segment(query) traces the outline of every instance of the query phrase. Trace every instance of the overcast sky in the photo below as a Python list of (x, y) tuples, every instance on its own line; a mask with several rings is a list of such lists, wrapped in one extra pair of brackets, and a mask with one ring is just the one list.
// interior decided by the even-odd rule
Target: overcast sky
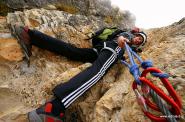
[(117, 5), (120, 9), (124, 10), (128, 10), (136, 16), (136, 26), (147, 29), (150, 28), (152, 28), (166, 26), (178, 21), (184, 17), (185, 17), (185, 0), (111, 0), (112, 4)]

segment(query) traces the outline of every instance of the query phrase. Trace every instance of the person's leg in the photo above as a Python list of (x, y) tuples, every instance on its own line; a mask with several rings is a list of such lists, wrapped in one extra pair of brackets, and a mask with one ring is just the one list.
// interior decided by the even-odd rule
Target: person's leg
[(47, 35), (36, 30), (30, 30), (30, 28), (28, 32), (31, 38), (31, 43), (36, 46), (41, 48), (46, 49), (48, 50), (62, 55), (65, 56), (70, 59), (85, 62), (94, 62), (94, 61), (97, 57), (97, 53), (94, 49), (90, 48), (78, 48), (74, 46), (69, 43), (63, 42), (65, 41), (59, 40), (57, 39)]
[[(53, 90), (54, 94), (56, 98), (56, 102), (51, 102), (53, 107), (54, 106), (55, 106), (51, 111), (52, 113), (55, 117), (60, 115), (61, 111), (63, 111), (68, 107), (79, 97), (95, 84), (103, 77), (108, 70), (117, 60), (117, 54), (119, 53), (120, 49), (115, 42), (107, 42), (108, 47), (100, 52), (99, 56), (98, 57), (92, 65), (91, 67), (90, 67), (78, 74), (67, 82), (62, 84), (57, 85)], [(40, 115), (46, 115), (45, 112), (41, 112), (33, 111), (29, 113), (29, 121), (30, 119), (34, 121), (35, 121), (41, 118)]]
[(109, 49), (105, 49), (101, 51), (97, 59), (92, 65), (92, 66), (88, 68), (71, 79), (67, 82), (63, 84), (61, 84), (55, 87), (53, 91), (55, 96), (60, 99), (64, 106), (66, 108), (85, 92), (100, 80), (105, 74), (108, 70), (117, 60), (117, 52), (118, 52), (120, 48), (114, 43), (109, 46), (113, 46)]

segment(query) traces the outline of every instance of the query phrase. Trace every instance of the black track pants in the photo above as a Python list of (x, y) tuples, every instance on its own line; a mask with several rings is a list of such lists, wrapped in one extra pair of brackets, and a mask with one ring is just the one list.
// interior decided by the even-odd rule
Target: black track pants
[(104, 43), (104, 48), (100, 51), (98, 57), (96, 51), (90, 48), (78, 48), (73, 46), (68, 43), (63, 42), (62, 40), (58, 40), (49, 36), (46, 35), (38, 31), (33, 30), (29, 30), (29, 35), (31, 36), (32, 44), (41, 48), (49, 50), (60, 54), (74, 60), (86, 62), (93, 62), (92, 66), (91, 66), (85, 70), (75, 76), (68, 81), (68, 82), (57, 85), (53, 90), (54, 95), (58, 98), (62, 100), (61, 101), (65, 108), (69, 107), (74, 101), (89, 89), (101, 79), (110, 68), (117, 60), (117, 55), (120, 51), (121, 49), (115, 42), (111, 41)]
[(119, 52), (120, 48), (113, 42), (112, 43), (106, 45), (108, 45), (112, 48), (108, 49), (104, 49), (100, 52), (98, 57), (94, 62), (91, 67), (90, 67), (78, 74), (67, 82), (63, 84), (61, 84), (55, 87), (55, 88), (53, 91), (55, 95), (56, 96), (61, 99), (62, 102), (65, 107), (66, 108), (85, 92), (100, 80), (105, 74), (108, 70), (117, 60), (117, 52)]
[(45, 49), (54, 52), (58, 54), (60, 54), (70, 59), (78, 61), (87, 62), (91, 62), (91, 63), (95, 61), (97, 57), (97, 52), (92, 48), (78, 48), (74, 46), (69, 43), (63, 42), (65, 41), (59, 40), (57, 39), (47, 35), (36, 30), (29, 30), (28, 32), (31, 38), (31, 42), (33, 46), (34, 45), (43, 49)]

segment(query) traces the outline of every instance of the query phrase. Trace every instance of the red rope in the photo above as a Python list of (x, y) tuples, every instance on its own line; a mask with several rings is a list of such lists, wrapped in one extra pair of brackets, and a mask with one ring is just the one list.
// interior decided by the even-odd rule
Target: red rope
[[(169, 82), (167, 78), (160, 78), (160, 79), (165, 87), (169, 93), (170, 96), (166, 95), (161, 89), (153, 84), (150, 80), (146, 79), (146, 75), (149, 73), (154, 72), (158, 73), (162, 73), (159, 69), (152, 67), (150, 68), (148, 68), (143, 71), (141, 75), (140, 80), (143, 83), (141, 84), (145, 84), (147, 85), (153, 90), (170, 105), (171, 105), (172, 108), (169, 110), (175, 115), (180, 115), (181, 110), (182, 106), (180, 99), (176, 92), (172, 86)], [(166, 119), (161, 117), (156, 116), (145, 110), (143, 110), (144, 114), (152, 120), (154, 121), (165, 122), (166, 122)], [(158, 111), (160, 111), (156, 104), (153, 103), (149, 101), (149, 99), (145, 97), (143, 97), (145, 101), (146, 104), (152, 109)], [(136, 82), (133, 82), (132, 88), (134, 89), (132, 90), (136, 90), (137, 89), (137, 85)]]

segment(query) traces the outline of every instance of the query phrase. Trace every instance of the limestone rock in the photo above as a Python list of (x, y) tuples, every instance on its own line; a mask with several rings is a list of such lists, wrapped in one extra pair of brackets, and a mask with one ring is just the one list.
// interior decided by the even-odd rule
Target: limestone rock
[[(128, 11), (122, 11), (117, 7), (112, 6), (110, 0), (36, 0), (38, 1), (32, 0), (7, 0), (2, 2), (9, 10), (10, 8), (9, 12), (17, 10), (31, 9), (36, 8), (44, 8), (50, 10), (58, 10), (67, 12), (73, 14), (79, 14), (89, 16), (94, 16), (109, 24), (109, 26), (113, 26), (121, 28), (130, 28), (134, 26), (135, 20), (135, 16)], [(4, 15), (9, 11), (5, 12), (7, 11), (1, 13)]]

